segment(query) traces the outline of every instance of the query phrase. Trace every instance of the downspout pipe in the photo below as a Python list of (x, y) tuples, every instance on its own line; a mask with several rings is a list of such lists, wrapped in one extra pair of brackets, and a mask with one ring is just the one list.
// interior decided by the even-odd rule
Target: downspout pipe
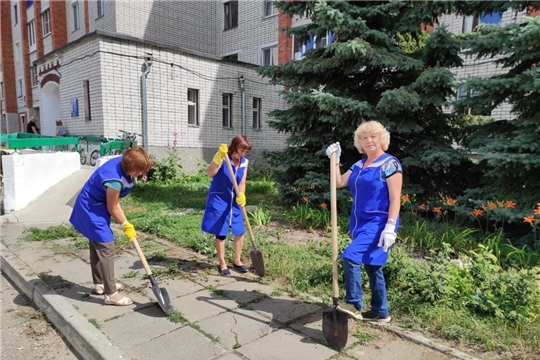
[(241, 91), (241, 95), (242, 115), (242, 135), (246, 135), (246, 103), (245, 84), (245, 80), (244, 76), (240, 76), (239, 80)]
[(152, 61), (152, 57), (146, 57), (143, 67), (143, 71), (141, 75), (141, 90), (142, 100), (141, 98), (142, 106), (142, 114), (143, 130), (142, 128), (143, 134), (143, 147), (148, 150), (148, 116), (147, 101), (147, 97), (146, 78), (151, 69)]

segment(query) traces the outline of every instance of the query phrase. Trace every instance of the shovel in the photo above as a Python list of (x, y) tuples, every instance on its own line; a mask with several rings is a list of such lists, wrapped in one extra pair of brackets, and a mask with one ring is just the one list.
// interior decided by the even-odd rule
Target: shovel
[[(248, 216), (244, 206), (241, 206), (245, 223), (249, 233), (253, 248), (250, 252), (250, 254), (252, 265), (255, 271), (260, 277), (264, 277), (265, 273), (265, 268), (262, 253), (258, 250), (255, 242), (253, 233), (250, 225)], [(233, 171), (228, 154), (225, 158), (230, 175), (231, 177), (237, 197), (240, 192), (236, 179), (235, 174)]]
[(157, 282), (154, 277), (145, 257), (141, 249), (137, 240), (133, 238), (133, 245), (134, 245), (142, 263), (146, 271), (147, 275), (150, 280), (152, 286), (152, 290), (160, 306), (165, 313), (168, 313), (168, 311), (173, 310), (173, 306), (168, 294), (167, 290), (158, 286)]
[(330, 169), (331, 205), (331, 220), (332, 242), (332, 272), (333, 294), (333, 305), (331, 309), (323, 311), (322, 322), (322, 328), (324, 340), (330, 347), (341, 350), (346, 346), (348, 335), (348, 315), (339, 311), (338, 312), (337, 307), (339, 299), (338, 278), (338, 266), (337, 262), (338, 252), (337, 225), (337, 207), (336, 184), (336, 152), (331, 154)]

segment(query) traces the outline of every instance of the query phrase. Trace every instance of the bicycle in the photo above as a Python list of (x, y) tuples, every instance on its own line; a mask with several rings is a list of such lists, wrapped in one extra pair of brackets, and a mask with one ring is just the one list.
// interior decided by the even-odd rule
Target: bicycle
[[(73, 152), (78, 152), (80, 157), (80, 161), (81, 165), (85, 165), (87, 160), (87, 151), (85, 148), (81, 146), (80, 142), (74, 146), (71, 150)], [(85, 137), (84, 136), (80, 136), (78, 137), (79, 141), (84, 140), (85, 140)]]
[(123, 154), (126, 149), (133, 147), (134, 142), (136, 146), (136, 140), (137, 136), (143, 136), (135, 132), (131, 133), (124, 130), (119, 130), (122, 134), (122, 136), (118, 138), (112, 138), (110, 139), (103, 136), (100, 140), (101, 144), (100, 146), (100, 150), (95, 150), (91, 153), (90, 158), (90, 165), (94, 166), (96, 163), (98, 158), (106, 156), (119, 155)]

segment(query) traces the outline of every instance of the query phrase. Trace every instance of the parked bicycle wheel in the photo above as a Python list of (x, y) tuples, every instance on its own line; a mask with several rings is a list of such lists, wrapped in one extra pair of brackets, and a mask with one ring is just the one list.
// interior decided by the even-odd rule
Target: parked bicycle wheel
[(98, 150), (94, 150), (91, 154), (90, 156), (89, 163), (91, 166), (95, 166), (98, 158), (100, 157), (100, 154)]
[(88, 156), (86, 149), (82, 148), (81, 148), (79, 152), (80, 156), (80, 161), (81, 165), (85, 165), (87, 160), (87, 154)]
[(87, 151), (83, 148), (78, 149), (75, 147), (70, 150), (73, 152), (78, 152), (80, 157), (80, 161), (81, 165), (84, 165), (86, 163), (87, 159)]

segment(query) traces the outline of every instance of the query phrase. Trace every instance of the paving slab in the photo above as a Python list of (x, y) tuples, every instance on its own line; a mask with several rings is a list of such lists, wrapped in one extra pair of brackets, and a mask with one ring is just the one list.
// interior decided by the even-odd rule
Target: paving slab
[(327, 359), (335, 355), (337, 352), (321, 344), (302, 334), (293, 332), (289, 329), (281, 329), (248, 344), (236, 350), (244, 356), (250, 359), (257, 360), (274, 360), (278, 359), (297, 360), (320, 360)]
[(197, 323), (203, 331), (210, 334), (219, 339), (219, 342), (227, 349), (233, 349), (247, 344), (269, 334), (280, 326), (261, 316), (255, 312), (243, 309), (235, 309), (204, 320)]
[(173, 305), (176, 310), (180, 311), (189, 322), (196, 322), (207, 318), (212, 317), (229, 310), (236, 308), (239, 305), (234, 301), (221, 296), (217, 295), (207, 290), (203, 290), (198, 292), (174, 299), (172, 299)]
[(269, 297), (255, 303), (249, 304), (249, 307), (269, 318), (280, 322), (284, 324), (288, 324), (292, 321), (297, 320), (305, 316), (318, 312), (322, 312), (322, 307), (318, 305), (306, 303), (296, 299), (280, 296), (282, 297)]
[(274, 290), (272, 286), (262, 284), (255, 280), (247, 279), (239, 279), (238, 281), (226, 284), (219, 286), (218, 290), (223, 290), (226, 297), (231, 299), (235, 301), (240, 304), (243, 304), (251, 302), (257, 299), (267, 298)]
[(243, 360), (246, 358), (241, 357), (241, 356), (234, 353), (226, 353), (226, 354), (215, 359), (224, 360)]
[[(185, 326), (169, 333), (125, 350), (129, 354), (135, 359), (141, 360), (146, 359), (174, 360), (183, 359), (189, 359), (208, 360), (213, 359), (227, 351), (217, 343), (211, 340), (203, 334), (189, 326)], [(152, 336), (147, 331), (148, 337)]]
[(182, 327), (186, 326), (186, 324), (180, 323), (172, 323), (159, 306), (151, 306), (144, 309), (124, 314), (111, 319), (101, 324), (101, 329), (109, 338), (112, 342), (125, 349), (147, 342), (171, 332)]

